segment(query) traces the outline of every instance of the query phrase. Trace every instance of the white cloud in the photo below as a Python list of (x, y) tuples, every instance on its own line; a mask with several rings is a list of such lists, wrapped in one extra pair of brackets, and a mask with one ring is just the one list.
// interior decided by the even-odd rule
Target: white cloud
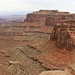
[(4, 10), (7, 11), (5, 10), (10, 11), (22, 11), (33, 10), (46, 9), (57, 9), (62, 11), (66, 11), (75, 12), (74, 8), (75, 6), (75, 0), (1, 0), (0, 3), (0, 10)]

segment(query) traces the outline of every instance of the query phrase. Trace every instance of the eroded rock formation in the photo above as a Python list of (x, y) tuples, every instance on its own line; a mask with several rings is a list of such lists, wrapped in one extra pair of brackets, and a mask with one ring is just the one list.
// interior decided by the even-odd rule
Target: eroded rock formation
[(36, 51), (40, 52), (38, 53), (33, 56), (29, 56), (32, 57), (34, 59), (39, 61), (40, 63), (41, 61), (42, 66), (43, 66), (49, 69), (60, 70), (58, 69), (63, 70), (67, 67), (67, 66), (73, 64), (75, 62), (74, 58), (75, 60), (75, 20), (71, 19), (73, 20), (65, 20), (60, 23), (59, 23), (55, 25), (50, 37), (50, 40), (47, 40), (46, 43), (43, 39), (43, 42), (39, 42), (38, 44), (38, 42), (33, 45), (30, 46), (33, 47), (34, 47)]
[[(66, 20), (71, 20), (71, 19), (75, 20), (75, 14), (71, 14), (68, 12), (61, 12), (57, 10), (41, 10), (31, 13), (27, 14), (27, 15), (26, 19), (25, 19), (23, 24), (20, 25), (26, 27), (25, 30), (25, 31), (29, 31), (34, 32), (32, 31), (36, 32), (35, 31), (39, 32), (48, 33), (50, 34), (53, 28), (53, 26), (59, 23), (61, 23), (61, 21)], [(35, 26), (34, 27), (34, 28), (31, 27)]]
[(26, 17), (25, 22), (45, 22), (45, 18), (48, 14), (53, 13), (57, 13), (59, 11), (57, 10), (41, 10), (31, 13), (27, 14), (27, 19)]
[(61, 23), (61, 21), (66, 20), (68, 20), (75, 19), (74, 15), (75, 17), (75, 15), (70, 14), (66, 14), (60, 13), (62, 14), (58, 13), (56, 14), (55, 12), (55, 14), (51, 14), (47, 15), (45, 21), (45, 25), (50, 26), (50, 25), (54, 25), (58, 23)]
[(71, 14), (68, 12), (61, 12), (57, 10), (41, 10), (31, 13), (27, 14), (27, 16), (25, 20), (23, 21), (26, 22), (44, 22), (44, 25), (51, 26), (49, 25), (54, 25), (61, 22), (63, 20), (75, 19), (75, 14)]
[[(71, 50), (75, 48), (74, 42), (73, 39), (69, 33), (67, 29), (67, 28), (71, 28), (67, 25), (65, 24), (67, 23), (62, 22), (64, 23), (58, 24), (60, 25), (55, 25), (55, 26), (51, 35), (50, 39), (57, 42), (57, 47), (60, 48), (66, 48), (67, 50)], [(71, 27), (74, 29), (72, 26)], [(66, 20), (65, 22), (67, 22)]]
[(67, 67), (64, 71), (60, 70), (57, 70), (45, 71), (38, 75), (75, 75), (75, 63)]

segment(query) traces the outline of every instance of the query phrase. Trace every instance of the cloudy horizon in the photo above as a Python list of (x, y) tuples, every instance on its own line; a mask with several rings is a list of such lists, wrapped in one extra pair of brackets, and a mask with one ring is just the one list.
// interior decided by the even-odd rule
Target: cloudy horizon
[(28, 11), (37, 11), (42, 9), (43, 10), (56, 10), (63, 11), (67, 11), (71, 13), (75, 13), (74, 6), (75, 8), (75, 0), (1, 0), (0, 5), (0, 11), (6, 11), (10, 12), (17, 11), (25, 11), (23, 12)]

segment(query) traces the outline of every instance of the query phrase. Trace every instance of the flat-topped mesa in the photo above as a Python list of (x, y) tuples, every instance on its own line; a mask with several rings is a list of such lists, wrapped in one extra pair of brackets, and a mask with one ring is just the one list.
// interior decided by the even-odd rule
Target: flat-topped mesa
[[(26, 22), (45, 22), (46, 19), (46, 16), (50, 15), (48, 16), (50, 16), (54, 14), (57, 14), (55, 15), (60, 14), (60, 15), (63, 14), (68, 15), (70, 13), (68, 12), (60, 12), (57, 10), (41, 10), (31, 13), (27, 14), (27, 16), (25, 20), (23, 21)], [(60, 17), (59, 15), (58, 17)], [(47, 23), (45, 23), (45, 24), (46, 24)]]
[[(75, 49), (75, 41), (74, 43), (75, 39), (72, 38), (67, 29), (68, 26), (66, 26), (66, 23), (62, 22), (61, 25), (55, 25), (55, 26), (52, 32), (50, 39), (56, 42), (57, 46), (57, 48), (65, 48), (67, 50), (71, 50)], [(66, 22), (66, 21), (65, 20), (65, 22)], [(74, 32), (74, 34), (75, 34), (75, 33)]]
[(46, 15), (50, 13), (52, 11), (48, 10), (41, 10), (31, 13), (27, 14), (27, 16), (24, 22), (45, 22), (45, 19)]
[(39, 13), (40, 15), (40, 13), (44, 14), (51, 13), (58, 13), (60, 11), (56, 10), (40, 10), (33, 13), (38, 14)]
[(41, 10), (37, 11), (30, 14), (71, 14), (68, 12), (61, 12), (57, 10)]
[(57, 10), (41, 10), (31, 13), (27, 14), (27, 16), (24, 22), (45, 22), (45, 18), (47, 15), (48, 14), (53, 13), (57, 13), (59, 11)]

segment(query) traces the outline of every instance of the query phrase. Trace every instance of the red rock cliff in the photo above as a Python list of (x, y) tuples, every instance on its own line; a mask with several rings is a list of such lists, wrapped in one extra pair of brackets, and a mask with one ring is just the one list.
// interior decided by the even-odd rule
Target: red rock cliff
[[(72, 20), (69, 20), (69, 21), (64, 21), (58, 25), (55, 25), (54, 29), (54, 28), (50, 38), (52, 40), (57, 42), (57, 46), (58, 48), (64, 48), (68, 50), (71, 50), (75, 48), (75, 37), (71, 37), (74, 36), (71, 34), (70, 33), (73, 33), (75, 35), (75, 21)], [(70, 29), (70, 28), (72, 28)], [(71, 29), (73, 29), (71, 30)], [(68, 24), (68, 25), (67, 25)]]
[(57, 10), (41, 10), (31, 13), (27, 14), (27, 16), (24, 22), (45, 22), (45, 25), (50, 26), (50, 25), (54, 25), (61, 22), (63, 20), (75, 19), (75, 14), (71, 14), (68, 12), (60, 12)]

